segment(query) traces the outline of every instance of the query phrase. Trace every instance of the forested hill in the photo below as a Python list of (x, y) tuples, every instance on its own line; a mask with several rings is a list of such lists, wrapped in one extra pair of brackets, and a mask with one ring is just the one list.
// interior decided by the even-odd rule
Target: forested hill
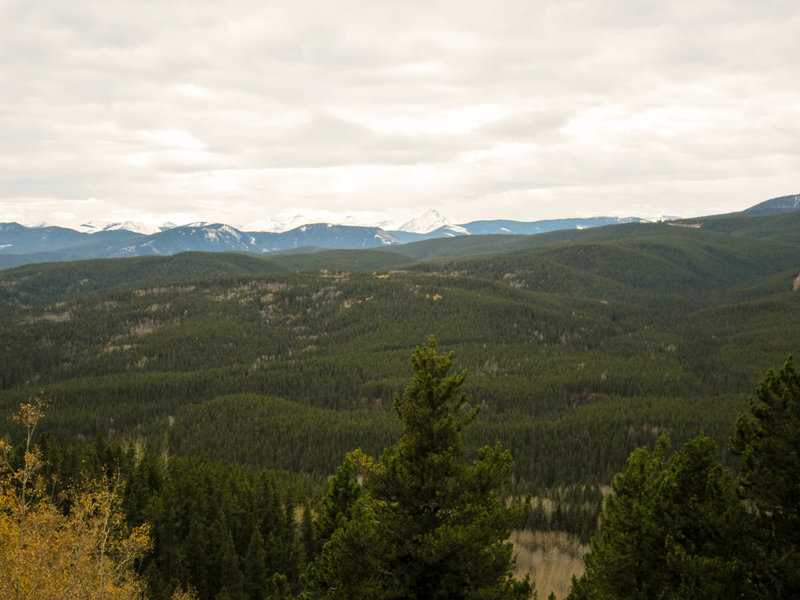
[(536, 236), (478, 236), (411, 244), (391, 251), (341, 251), (262, 258), (245, 255), (189, 253), (174, 256), (34, 265), (0, 272), (0, 409), (8, 413), (40, 387), (54, 402), (42, 429), (61, 441), (92, 439), (99, 430), (114, 438), (135, 432), (160, 440), (166, 434), (174, 452), (202, 452), (214, 457), (321, 474), (331, 473), (347, 451), (359, 446), (376, 453), (398, 432), (391, 399), (406, 381), (409, 350), (433, 333), (469, 372), (466, 391), (484, 410), (471, 434), (476, 442), (500, 440), (515, 454), (517, 481), (548, 485), (567, 482), (608, 482), (632, 449), (669, 429), (678, 443), (701, 429), (724, 444), (734, 417), (768, 365), (778, 364), (797, 347), (800, 295), (797, 288), (800, 212), (776, 216), (708, 219), (693, 227), (670, 224), (633, 224)]
[[(737, 274), (755, 265), (774, 262), (779, 267), (785, 264), (784, 256), (795, 248), (800, 220), (800, 209), (761, 217), (751, 217), (749, 212), (694, 220), (659, 223), (635, 223), (580, 230), (565, 230), (535, 235), (481, 235), (421, 241), (389, 248), (360, 250), (321, 250), (313, 248), (299, 248), (292, 252), (264, 257), (248, 253), (188, 252), (166, 256), (153, 256), (116, 259), (98, 259), (65, 263), (39, 263), (0, 271), (0, 284), (3, 288), (0, 310), (25, 307), (65, 300), (73, 297), (227, 275), (306, 270), (369, 271), (400, 267), (441, 271), (456, 264), (476, 269), (475, 274), (492, 277), (499, 263), (484, 260), (490, 256), (511, 267), (527, 268), (526, 261), (535, 260), (565, 263), (571, 262), (568, 254), (590, 256), (598, 244), (629, 252), (635, 247), (656, 254), (666, 252), (662, 266), (672, 262), (668, 268), (676, 277), (690, 280), (702, 275), (696, 268), (716, 278), (735, 278)], [(631, 262), (621, 256), (616, 265), (618, 271), (630, 270)], [(552, 282), (555, 292), (568, 292), (568, 282)], [(603, 269), (582, 258), (578, 268)], [(654, 267), (654, 277), (661, 277), (662, 270)], [(705, 287), (719, 286), (717, 282), (707, 281)], [(679, 253), (685, 253), (686, 261), (682, 264)], [(650, 285), (643, 281), (638, 287), (644, 289)], [(591, 295), (597, 290), (586, 289), (584, 293)], [(721, 254), (718, 260), (708, 254)], [(694, 248), (681, 248), (690, 243)]]

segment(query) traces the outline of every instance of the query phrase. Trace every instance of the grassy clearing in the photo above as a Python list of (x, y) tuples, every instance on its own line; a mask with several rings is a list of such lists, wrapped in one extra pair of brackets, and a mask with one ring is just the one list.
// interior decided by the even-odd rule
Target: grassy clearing
[(589, 549), (588, 545), (581, 544), (577, 537), (561, 531), (544, 531), (514, 530), (510, 539), (514, 546), (516, 558), (515, 576), (520, 578), (529, 573), (536, 584), (539, 597), (545, 599), (552, 592), (559, 598), (564, 598), (569, 593), (572, 576), (578, 577), (584, 572), (583, 556)]

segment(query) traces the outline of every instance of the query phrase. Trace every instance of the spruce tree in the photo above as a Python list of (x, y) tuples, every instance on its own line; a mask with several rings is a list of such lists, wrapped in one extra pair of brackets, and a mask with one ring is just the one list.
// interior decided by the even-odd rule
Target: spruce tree
[(453, 363), (452, 354), (439, 354), (433, 337), (426, 346), (417, 348), (412, 357), (414, 377), (402, 396), (395, 396), (394, 407), (405, 429), (399, 442), (385, 450), (379, 462), (357, 450), (350, 457), (363, 478), (361, 495), (353, 507), (351, 517), (341, 523), (308, 571), (305, 594), (309, 598), (342, 599), (346, 598), (427, 600), (528, 598), (532, 593), (531, 582), (512, 579), (512, 546), (506, 541), (521, 513), (520, 506), (508, 507), (498, 492), (505, 483), (512, 466), (510, 454), (498, 446), (479, 449), (477, 460), (469, 464), (461, 433), (476, 417), (478, 410), (468, 408), (466, 395), (460, 390), (466, 373), (449, 374)]
[(653, 590), (661, 584), (652, 580), (661, 577), (663, 562), (663, 537), (654, 524), (653, 505), (657, 477), (664, 468), (668, 446), (668, 439), (662, 436), (652, 454), (645, 448), (639, 448), (630, 454), (626, 470), (615, 476), (602, 523), (601, 534), (592, 540), (591, 551), (584, 558), (586, 571), (580, 579), (574, 581), (570, 600), (581, 600), (615, 598), (643, 599), (655, 596)]
[(316, 555), (323, 545), (330, 539), (333, 534), (352, 514), (353, 507), (360, 494), (361, 489), (354, 477), (354, 467), (352, 462), (346, 460), (337, 470), (329, 485), (327, 494), (323, 500), (319, 516), (314, 522), (314, 537), (317, 544), (317, 550), (314, 554)]
[(779, 371), (769, 370), (759, 385), (756, 396), (749, 398), (749, 411), (739, 416), (731, 443), (731, 450), (742, 457), (742, 472), (739, 480), (744, 498), (752, 505), (757, 526), (757, 537), (752, 545), (755, 565), (753, 577), (764, 589), (765, 596), (772, 598), (800, 598), (800, 374), (790, 357)]
[(267, 571), (266, 564), (266, 553), (264, 547), (264, 540), (257, 525), (254, 525), (251, 536), (244, 559), (243, 564), (244, 590), (247, 598), (251, 600), (259, 600), (264, 597), (268, 589), (270, 578)]
[(747, 596), (753, 592), (739, 540), (747, 534), (745, 513), (737, 495), (732, 474), (717, 462), (715, 443), (703, 434), (686, 443), (681, 449), (670, 456), (668, 436), (660, 437), (653, 454), (643, 447), (631, 453), (626, 470), (615, 477), (599, 536), (593, 539), (591, 551), (585, 558), (586, 572), (573, 586), (570, 600), (598, 599), (645, 600), (652, 598), (674, 599), (693, 598), (720, 599)]
[(303, 551), (303, 564), (308, 563), (316, 556), (318, 549), (318, 543), (314, 531), (313, 520), (310, 507), (308, 502), (304, 502), (302, 509), (302, 518), (300, 526), (300, 539)]
[(216, 582), (220, 587), (220, 591), (225, 591), (232, 600), (241, 600), (245, 599), (244, 580), (239, 565), (239, 560), (230, 530), (226, 530), (225, 525), (217, 521), (212, 525), (213, 539), (220, 545), (216, 565)]

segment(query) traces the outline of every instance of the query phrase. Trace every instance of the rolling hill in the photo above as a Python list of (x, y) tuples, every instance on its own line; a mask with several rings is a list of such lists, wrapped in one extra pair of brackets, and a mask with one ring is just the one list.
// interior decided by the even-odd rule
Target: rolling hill
[(259, 257), (249, 254), (201, 253), (30, 265), (0, 272), (0, 410), (7, 412), (41, 387), (53, 403), (42, 429), (59, 441), (89, 440), (99, 431), (112, 438), (141, 435), (156, 441), (166, 437), (172, 450), (319, 474), (331, 473), (347, 451), (359, 446), (375, 454), (397, 434), (391, 399), (407, 382), (409, 351), (433, 334), (469, 373), (467, 392), (483, 413), (472, 434), (475, 444), (501, 440), (515, 455), (518, 486), (608, 482), (634, 447), (650, 443), (665, 429), (679, 442), (701, 429), (724, 444), (734, 418), (768, 366), (778, 364), (796, 348), (800, 313), (800, 292), (793, 289), (800, 267), (799, 212), (774, 216), (730, 215), (677, 224), (629, 224), (532, 236), (474, 236), (424, 241), (384, 250), (343, 250)]

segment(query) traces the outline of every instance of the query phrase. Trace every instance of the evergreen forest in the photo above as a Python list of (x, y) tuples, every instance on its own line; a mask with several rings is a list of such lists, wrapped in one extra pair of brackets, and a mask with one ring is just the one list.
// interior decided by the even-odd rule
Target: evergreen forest
[[(0, 553), (23, 547), (22, 522), (78, 531), (104, 510), (120, 517), (100, 555), (124, 562), (132, 578), (113, 580), (122, 597), (219, 599), (314, 598), (524, 598), (533, 595), (578, 598), (792, 598), (800, 591), (799, 478), (800, 380), (789, 356), (800, 347), (800, 211), (764, 216), (728, 215), (675, 223), (635, 223), (530, 236), (463, 236), (378, 249), (266, 255), (187, 253), (170, 256), (36, 264), (0, 271), (0, 415), (18, 415), (0, 423), (4, 461), (0, 511), (13, 516), (11, 528), (0, 526)], [(554, 584), (546, 577), (543, 554), (556, 547), (576, 564)]]

